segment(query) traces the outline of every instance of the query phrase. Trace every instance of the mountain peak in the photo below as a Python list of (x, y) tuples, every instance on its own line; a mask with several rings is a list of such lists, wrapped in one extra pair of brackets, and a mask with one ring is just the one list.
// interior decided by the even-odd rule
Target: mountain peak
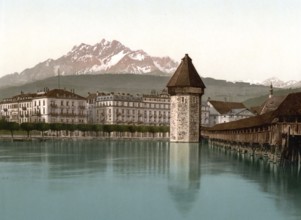
[(178, 65), (179, 64), (168, 57), (152, 57), (142, 50), (132, 50), (116, 40), (110, 41), (103, 39), (100, 42), (93, 45), (82, 43), (73, 47), (69, 52), (57, 59), (48, 59), (31, 68), (29, 68), (20, 73), (18, 77), (13, 77), (16, 75), (8, 75), (15, 78), (10, 81), (16, 82), (16, 84), (30, 82), (43, 79), (57, 75), (57, 69), (59, 68), (62, 74), (67, 75), (92, 74), (107, 73), (127, 73), (138, 74), (163, 73), (168, 74), (174, 72)]
[[(110, 44), (111, 42), (106, 40), (106, 39), (103, 38), (100, 42), (100, 44), (105, 46)], [(115, 41), (114, 39), (113, 41)]]

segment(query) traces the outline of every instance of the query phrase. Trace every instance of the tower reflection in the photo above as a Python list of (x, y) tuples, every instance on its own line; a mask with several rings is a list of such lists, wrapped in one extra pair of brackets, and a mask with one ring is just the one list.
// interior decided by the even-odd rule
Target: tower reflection
[(191, 208), (196, 199), (198, 191), (200, 187), (200, 145), (197, 143), (170, 143), (169, 174), (169, 181), (168, 188), (172, 198), (176, 204), (176, 208), (183, 214), (187, 213)]

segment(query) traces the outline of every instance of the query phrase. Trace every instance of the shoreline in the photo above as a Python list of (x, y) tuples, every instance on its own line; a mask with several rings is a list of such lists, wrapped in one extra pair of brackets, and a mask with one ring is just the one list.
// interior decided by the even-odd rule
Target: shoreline
[(149, 140), (164, 141), (168, 141), (170, 137), (106, 137), (80, 136), (66, 136), (62, 137), (50, 136), (43, 136), (45, 137), (37, 136), (31, 136), (29, 137), (21, 135), (14, 135), (14, 138), (9, 135), (0, 135), (0, 141), (4, 141), (21, 142), (41, 141), (58, 140), (106, 140)]

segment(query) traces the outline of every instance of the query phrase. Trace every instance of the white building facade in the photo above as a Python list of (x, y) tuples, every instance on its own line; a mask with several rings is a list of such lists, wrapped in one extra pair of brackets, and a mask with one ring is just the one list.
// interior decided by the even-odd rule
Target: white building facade
[(60, 89), (55, 89), (51, 90), (45, 89), (44, 90), (36, 93), (30, 94), (22, 94), (18, 95), (11, 98), (4, 99), (0, 104), (1, 116), (7, 120), (13, 122), (21, 123), (26, 122), (31, 122), (60, 123), (82, 124), (87, 123), (87, 109), (86, 111), (87, 102), (85, 98), (78, 95), (73, 92), (75, 91), (68, 91)]
[(36, 96), (36, 94), (24, 94), (22, 91), (21, 94), (10, 98), (5, 99), (1, 102), (0, 103), (0, 114), (1, 118), (11, 122), (22, 123), (31, 121), (31, 117), (33, 113), (33, 108), (32, 101)]
[(121, 93), (116, 94), (112, 93), (106, 94), (104, 93), (90, 94), (88, 98), (89, 119), (88, 122), (95, 124), (111, 124), (134, 125), (154, 125), (158, 126), (162, 125), (169, 126), (170, 99), (169, 95), (164, 92), (158, 94), (153, 91), (150, 95), (133, 95)]

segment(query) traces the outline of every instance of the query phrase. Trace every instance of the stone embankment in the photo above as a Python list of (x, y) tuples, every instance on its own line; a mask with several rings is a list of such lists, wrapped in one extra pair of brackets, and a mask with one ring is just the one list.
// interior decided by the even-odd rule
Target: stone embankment
[(31, 141), (38, 140), (36, 141), (53, 140), (67, 140), (65, 139), (73, 140), (83, 140), (100, 139), (98, 140), (105, 139), (126, 139), (149, 140), (168, 140), (169, 138), (169, 133), (143, 133), (137, 132), (133, 133), (127, 132), (111, 132), (111, 134), (103, 132), (100, 132), (97, 134), (93, 132), (61, 132), (57, 134), (58, 133), (51, 132), (47, 133), (43, 134), (36, 134), (28, 136), (24, 134), (25, 135), (19, 135), (21, 134), (10, 136), (12, 135), (4, 134), (0, 134), (0, 140), (9, 141)]

